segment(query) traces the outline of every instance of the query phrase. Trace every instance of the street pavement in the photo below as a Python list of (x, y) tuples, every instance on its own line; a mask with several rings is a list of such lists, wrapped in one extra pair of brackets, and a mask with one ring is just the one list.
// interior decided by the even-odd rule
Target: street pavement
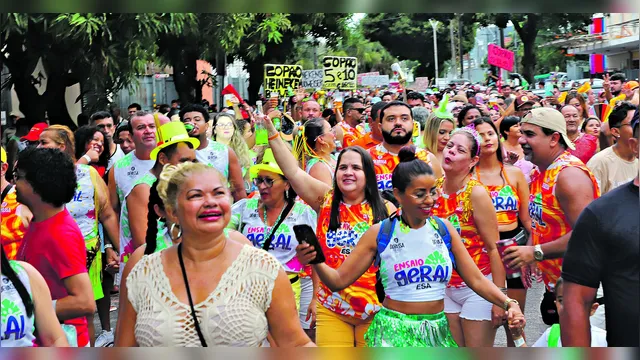
[[(542, 334), (546, 330), (548, 326), (543, 323), (540, 314), (539, 306), (544, 292), (544, 283), (534, 283), (532, 288), (528, 290), (526, 307), (524, 311), (527, 324), (525, 330), (528, 346), (532, 345)], [(494, 345), (496, 347), (506, 347), (506, 337), (504, 328), (499, 328), (497, 332)], [(111, 312), (111, 325), (112, 329), (115, 329), (117, 318), (118, 310)], [(118, 294), (111, 295), (111, 304), (117, 306), (118, 306), (119, 300)], [(99, 333), (101, 328), (97, 313), (96, 313), (94, 322), (96, 327), (96, 333)]]

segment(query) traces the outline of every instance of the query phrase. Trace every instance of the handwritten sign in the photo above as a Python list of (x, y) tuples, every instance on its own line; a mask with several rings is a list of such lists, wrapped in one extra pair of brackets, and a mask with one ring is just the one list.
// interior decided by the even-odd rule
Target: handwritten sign
[(281, 96), (284, 96), (288, 88), (295, 90), (300, 86), (302, 77), (302, 67), (298, 65), (287, 65), (265, 64), (264, 82), (265, 96), (269, 97), (271, 93), (276, 92)]
[(424, 92), (428, 89), (429, 85), (429, 81), (428, 77), (417, 77), (416, 76), (414, 84), (410, 87), (414, 90), (418, 92)]
[(306, 89), (312, 89), (310, 88), (317, 89), (322, 88), (323, 82), (323, 69), (319, 69), (315, 70), (302, 70), (302, 87)]
[(324, 56), (323, 61), (323, 87), (326, 89), (355, 90), (357, 85), (357, 58), (353, 57)]
[(368, 75), (370, 76), (366, 76), (362, 77), (362, 80), (361, 85), (364, 86), (379, 87), (388, 86), (389, 84), (389, 75)]
[(498, 67), (509, 71), (513, 71), (514, 61), (514, 53), (506, 49), (500, 47), (494, 44), (488, 44), (488, 54), (487, 61), (489, 65), (497, 66)]
[(359, 73), (357, 76), (357, 83), (358, 85), (362, 85), (362, 78), (365, 76), (381, 75), (377, 71), (375, 72)]

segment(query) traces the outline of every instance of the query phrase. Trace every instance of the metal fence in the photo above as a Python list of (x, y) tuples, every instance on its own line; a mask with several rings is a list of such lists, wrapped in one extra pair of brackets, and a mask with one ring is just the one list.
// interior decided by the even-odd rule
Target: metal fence
[(121, 109), (126, 109), (130, 104), (135, 103), (140, 104), (143, 110), (153, 110), (154, 102), (156, 105), (163, 104), (170, 104), (172, 100), (177, 99), (178, 97), (172, 76), (145, 75), (139, 77), (138, 85), (134, 85), (130, 88), (126, 88), (119, 91), (114, 99), (114, 103), (118, 105)]

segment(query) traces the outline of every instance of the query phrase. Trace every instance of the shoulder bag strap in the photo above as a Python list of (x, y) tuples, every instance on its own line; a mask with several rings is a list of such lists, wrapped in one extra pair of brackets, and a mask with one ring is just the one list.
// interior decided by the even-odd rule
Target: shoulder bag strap
[(263, 246), (263, 250), (268, 251), (271, 244), (279, 227), (284, 220), (288, 217), (289, 213), (293, 207), (296, 201), (292, 201), (287, 204), (288, 205), (284, 208), (283, 215), (280, 219), (272, 228), (269, 238), (264, 241)]
[(185, 289), (187, 293), (192, 316), (194, 323), (195, 328), (202, 347), (207, 347), (207, 344), (200, 327), (199, 321), (196, 315), (195, 309), (193, 301), (190, 290), (190, 288), (182, 255), (182, 243), (180, 243), (177, 248), (179, 261), (181, 268), (183, 277), (185, 284)]
[(380, 266), (381, 259), (380, 255), (387, 247), (391, 237), (397, 218), (395, 217), (385, 219), (381, 222), (380, 229), (376, 238), (377, 248), (376, 257), (373, 264), (377, 267)]
[(1, 201), (4, 201), (4, 199), (9, 192), (10, 192), (14, 185), (10, 184), (2, 191), (2, 197)]
[(452, 252), (451, 236), (445, 223), (439, 217), (435, 216), (433, 217), (437, 224), (437, 231), (443, 240), (446, 246), (449, 253), (450, 259), (451, 259), (453, 268), (456, 269), (456, 263), (455, 258)]

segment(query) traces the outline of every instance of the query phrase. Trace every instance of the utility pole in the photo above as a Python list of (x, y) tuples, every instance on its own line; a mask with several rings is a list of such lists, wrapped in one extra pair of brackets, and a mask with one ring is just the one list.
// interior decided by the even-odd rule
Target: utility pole
[(518, 53), (518, 46), (517, 39), (519, 35), (516, 32), (512, 33), (512, 34), (514, 46), (514, 70), (517, 74), (518, 72), (518, 57), (517, 59)]
[(451, 54), (451, 65), (453, 69), (454, 78), (457, 78), (457, 68), (456, 54), (455, 47), (454, 30), (454, 26), (453, 19), (451, 19), (449, 24), (450, 32)]
[(464, 77), (464, 62), (462, 46), (462, 22), (461, 18), (462, 14), (458, 14), (458, 46), (460, 61), (460, 78), (463, 79)]
[[(500, 42), (500, 46), (501, 48), (505, 48), (504, 39), (504, 30), (503, 28), (499, 28)], [(506, 73), (507, 71), (503, 69), (501, 69), (502, 76), (501, 77), (502, 79), (506, 79)], [(507, 81), (503, 80), (503, 83)]]
[(437, 81), (439, 74), (438, 58), (437, 41), (437, 20), (433, 19), (428, 20), (430, 21), (433, 31), (434, 51), (435, 73), (434, 82), (435, 86), (438, 86)]

